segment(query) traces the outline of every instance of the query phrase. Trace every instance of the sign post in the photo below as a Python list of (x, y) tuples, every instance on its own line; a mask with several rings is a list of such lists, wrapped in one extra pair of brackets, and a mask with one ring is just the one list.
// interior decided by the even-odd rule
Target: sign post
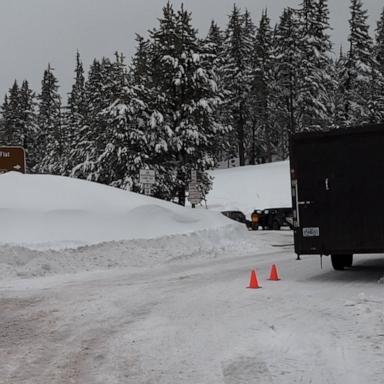
[(188, 199), (191, 204), (192, 204), (192, 208), (195, 208), (195, 205), (200, 203), (202, 199), (202, 194), (199, 188), (198, 189), (197, 175), (197, 171), (195, 170), (191, 170), (191, 181), (189, 184), (188, 192), (189, 190)]
[(152, 185), (155, 184), (155, 170), (141, 169), (140, 172), (140, 182), (144, 187), (144, 191), (145, 195), (150, 196), (152, 192)]
[(25, 158), (25, 152), (24, 148), (20, 147), (0, 147), (0, 174), (7, 172), (14, 171), (25, 173), (26, 169)]

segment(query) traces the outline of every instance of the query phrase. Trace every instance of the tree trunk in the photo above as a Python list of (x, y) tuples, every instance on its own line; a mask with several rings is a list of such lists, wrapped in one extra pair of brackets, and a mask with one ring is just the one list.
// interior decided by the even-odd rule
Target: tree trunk
[(245, 164), (245, 152), (244, 137), (245, 139), (244, 130), (244, 123), (242, 110), (243, 108), (241, 105), (240, 110), (240, 114), (238, 124), (238, 144), (239, 156), (239, 160), (240, 166), (244, 166)]
[(255, 165), (256, 163), (256, 126), (256, 122), (253, 122), (252, 129), (252, 144), (249, 162), (250, 165)]
[(186, 201), (185, 194), (186, 189), (185, 186), (180, 186), (178, 190), (178, 204), (184, 206), (185, 206)]

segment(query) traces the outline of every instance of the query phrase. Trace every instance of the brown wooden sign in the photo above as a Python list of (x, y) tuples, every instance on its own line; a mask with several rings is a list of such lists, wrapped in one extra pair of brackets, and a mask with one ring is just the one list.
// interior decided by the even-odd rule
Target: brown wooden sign
[(0, 147), (0, 174), (11, 171), (17, 171), (25, 174), (25, 153), (24, 148), (20, 147)]

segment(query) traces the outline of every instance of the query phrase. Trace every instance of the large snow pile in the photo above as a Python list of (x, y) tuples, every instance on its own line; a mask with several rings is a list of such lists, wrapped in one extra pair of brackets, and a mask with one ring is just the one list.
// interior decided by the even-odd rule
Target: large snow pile
[(209, 209), (218, 211), (231, 210), (240, 210), (248, 215), (255, 209), (286, 207), (291, 207), (289, 162), (285, 161), (259, 165), (216, 170), (212, 171), (211, 174), (214, 178), (213, 187), (212, 191), (208, 194), (207, 203)]
[(61, 248), (94, 244), (109, 241), (158, 238), (172, 235), (193, 233), (199, 231), (223, 229), (245, 231), (244, 226), (239, 225), (220, 214), (202, 209), (193, 209), (181, 207), (171, 203), (91, 182), (64, 177), (44, 175), (23, 175), (13, 171), (0, 176), (1, 199), (0, 204), (0, 244), (9, 244), (40, 248)]

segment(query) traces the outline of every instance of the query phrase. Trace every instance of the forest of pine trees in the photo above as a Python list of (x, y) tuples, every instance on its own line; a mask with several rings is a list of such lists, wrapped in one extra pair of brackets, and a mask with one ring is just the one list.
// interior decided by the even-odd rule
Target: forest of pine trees
[(86, 74), (78, 51), (73, 84), (65, 104), (59, 92), (59, 84), (51, 64), (44, 72), (40, 91), (36, 94), (25, 79), (20, 85), (16, 80), (5, 96), (0, 112), (0, 144), (25, 147), (27, 155), (27, 168), (29, 173), (44, 173), (81, 178), (137, 192), (143, 191), (139, 181), (139, 169), (144, 168), (156, 170), (156, 184), (153, 190), (154, 196), (184, 204), (186, 190), (192, 169), (197, 169), (203, 192), (209, 191), (211, 181), (207, 172), (221, 161), (236, 157), (241, 166), (288, 158), (288, 138), (293, 133), (308, 130), (319, 130), (384, 121), (384, 9), (378, 19), (373, 37), (369, 32), (366, 11), (361, 0), (350, 0), (348, 47), (334, 49), (330, 37), (328, 0), (303, 0), (298, 9), (284, 8), (277, 24), (272, 26), (266, 9), (257, 21), (253, 20), (249, 12), (234, 5), (224, 30), (212, 21), (207, 37), (201, 37), (193, 26), (191, 14), (182, 6), (177, 11), (168, 1), (155, 29), (150, 30), (147, 38), (137, 35), (135, 56), (127, 63), (123, 55), (117, 52), (114, 58), (94, 59)]

